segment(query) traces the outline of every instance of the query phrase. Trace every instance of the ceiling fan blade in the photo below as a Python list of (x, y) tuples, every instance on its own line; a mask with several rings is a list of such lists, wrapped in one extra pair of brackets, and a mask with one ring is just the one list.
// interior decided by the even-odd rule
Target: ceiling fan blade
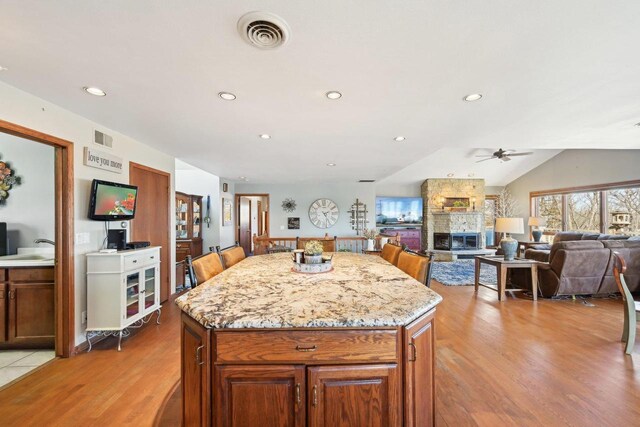
[(491, 156), (493, 157), (489, 157), (481, 160), (476, 161), (475, 163), (478, 163), (493, 159), (495, 157)]
[(522, 153), (516, 153), (508, 154), (508, 156), (524, 156), (533, 154), (533, 152), (524, 152)]
[(486, 155), (477, 155), (474, 157), (485, 157), (489, 158), (494, 157), (492, 154), (488, 154)]

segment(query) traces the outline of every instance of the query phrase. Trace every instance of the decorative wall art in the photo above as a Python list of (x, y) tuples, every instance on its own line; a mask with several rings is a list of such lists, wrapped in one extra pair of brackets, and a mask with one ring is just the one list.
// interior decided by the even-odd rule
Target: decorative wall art
[[(9, 192), (13, 186), (21, 184), (21, 178), (15, 175), (14, 171), (11, 167), (10, 164), (4, 161), (0, 160), (0, 204), (1, 205), (5, 204), (6, 200), (9, 196)], [(0, 153), (0, 159), (3, 158)]]
[(232, 225), (232, 204), (231, 200), (223, 198), (222, 200), (222, 204), (223, 212), (222, 211), (223, 226), (228, 226)]
[(296, 229), (294, 230), (300, 229), (300, 218), (298, 217), (288, 217), (288, 229)]
[(296, 201), (290, 198), (286, 198), (282, 203), (282, 207), (283, 211), (291, 213), (292, 212), (296, 210)]

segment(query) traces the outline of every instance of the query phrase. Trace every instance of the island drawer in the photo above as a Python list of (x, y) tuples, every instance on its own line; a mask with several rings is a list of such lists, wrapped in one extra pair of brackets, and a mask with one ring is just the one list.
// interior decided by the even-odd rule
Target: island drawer
[(399, 337), (398, 330), (356, 330), (334, 331), (295, 330), (291, 331), (216, 331), (215, 335), (216, 363), (245, 362), (295, 362), (299, 363), (314, 362), (339, 363), (346, 362), (394, 361), (398, 359), (399, 347)]

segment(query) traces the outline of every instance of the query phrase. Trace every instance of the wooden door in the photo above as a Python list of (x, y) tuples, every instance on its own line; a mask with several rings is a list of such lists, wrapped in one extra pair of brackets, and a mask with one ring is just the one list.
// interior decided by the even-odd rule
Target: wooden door
[(405, 349), (404, 353), (405, 375), (404, 381), (405, 387), (405, 427), (414, 427), (433, 426), (435, 422), (434, 398), (435, 394), (434, 384), (434, 349), (434, 315), (435, 309), (418, 319), (405, 328), (404, 337)]
[(263, 228), (263, 220), (262, 203), (261, 201), (257, 201), (257, 209), (256, 207), (257, 215), (257, 229), (254, 233), (261, 237), (264, 233)]
[(216, 391), (214, 411), (216, 419), (216, 427), (253, 427), (258, 426), (281, 427), (301, 427), (305, 425), (305, 373), (304, 366), (246, 366), (216, 366)]
[(251, 242), (251, 200), (244, 197), (239, 197), (239, 216), (238, 214), (239, 221), (239, 233), (238, 240), (240, 244), (243, 248), (246, 254), (252, 253)]
[(169, 212), (170, 208), (170, 174), (166, 172), (157, 170), (131, 162), (129, 184), (138, 186), (138, 196), (136, 204), (136, 218), (131, 221), (131, 228), (130, 241), (149, 241), (152, 246), (160, 246), (160, 299), (161, 303), (167, 301), (170, 294), (170, 273), (175, 270), (170, 264), (170, 240), (169, 233), (171, 233)]
[(54, 347), (55, 339), (55, 322), (54, 283), (9, 283), (9, 313), (8, 318), (7, 341), (13, 343), (21, 343)]
[(357, 426), (380, 427), (402, 426), (401, 397), (398, 368), (396, 364), (377, 365), (326, 366), (309, 368), (308, 401), (309, 427), (344, 427)]
[[(5, 321), (7, 314), (6, 308), (6, 304), (7, 288), (5, 283), (0, 283), (0, 343), (6, 342), (6, 321)], [(0, 280), (4, 280), (4, 270), (0, 269)]]
[(205, 328), (186, 315), (182, 313), (181, 339), (182, 343), (181, 356), (181, 374), (183, 427), (211, 426), (211, 390), (210, 386), (211, 372), (210, 331)]

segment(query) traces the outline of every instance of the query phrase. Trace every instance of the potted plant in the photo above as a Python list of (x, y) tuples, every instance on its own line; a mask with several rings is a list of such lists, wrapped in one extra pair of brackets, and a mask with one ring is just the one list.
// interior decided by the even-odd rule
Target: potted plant
[(363, 237), (368, 240), (367, 241), (367, 246), (366, 251), (371, 251), (375, 250), (375, 242), (376, 234), (377, 236), (376, 230), (371, 229), (373, 230), (364, 229), (363, 233)]
[(305, 263), (310, 264), (318, 264), (322, 263), (322, 258), (323, 246), (321, 242), (316, 240), (312, 240), (305, 244)]

